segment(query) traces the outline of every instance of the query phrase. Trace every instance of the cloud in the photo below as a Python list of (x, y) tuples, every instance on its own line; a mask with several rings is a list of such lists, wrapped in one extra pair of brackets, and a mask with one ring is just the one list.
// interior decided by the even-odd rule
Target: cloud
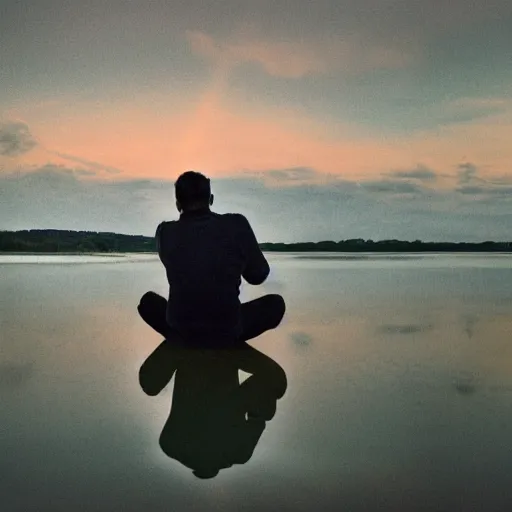
[(494, 196), (502, 196), (509, 199), (512, 199), (512, 187), (508, 186), (504, 186), (502, 187), (496, 187), (488, 190), (488, 194), (489, 193)]
[(37, 145), (37, 142), (32, 135), (27, 125), (21, 122), (5, 122), (0, 124), (0, 156), (14, 157), (25, 154)]
[(458, 184), (464, 185), (475, 182), (481, 182), (485, 181), (478, 177), (478, 168), (473, 164), (469, 162), (463, 163), (458, 165)]
[(293, 187), (301, 185), (314, 184), (331, 184), (335, 186), (343, 181), (339, 176), (327, 173), (320, 172), (316, 169), (309, 167), (289, 167), (291, 168), (273, 169), (269, 169), (258, 171), (244, 171), (244, 177), (259, 180), (267, 186), (274, 187)]
[(344, 39), (297, 39), (277, 40), (267, 39), (250, 29), (240, 35), (220, 41), (201, 31), (187, 31), (186, 35), (193, 52), (204, 57), (222, 67), (228, 68), (245, 63), (257, 63), (271, 76), (297, 79), (310, 75), (318, 75), (340, 70), (358, 73), (368, 70), (381, 69), (395, 69), (405, 67), (412, 59), (410, 53), (402, 48), (390, 46), (382, 46), (367, 40), (363, 41), (353, 35)]
[(458, 176), (457, 181), (460, 186), (454, 190), (462, 195), (483, 196), (488, 196), (497, 199), (512, 199), (512, 178), (507, 176), (488, 176), (485, 178), (480, 177), (479, 167), (469, 162), (458, 165)]
[[(56, 160), (61, 167), (62, 160), (75, 163), (86, 168), (77, 168), (73, 170), (74, 173), (84, 176), (94, 176), (102, 172), (110, 174), (119, 174), (123, 171), (117, 168), (99, 163), (99, 162), (46, 148), (43, 144), (37, 141), (33, 136), (28, 125), (20, 122), (0, 123), (0, 155), (10, 157), (21, 156), (28, 152), (32, 149), (37, 147), (36, 153), (39, 153), (39, 158)], [(28, 161), (25, 157), (24, 161)]]
[(123, 172), (121, 170), (114, 167), (104, 165), (100, 163), (68, 154), (55, 151), (56, 152), (52, 152), (57, 156), (66, 160), (74, 162), (85, 166), (91, 169), (87, 171), (76, 171), (85, 175), (93, 175), (97, 174), (93, 171), (104, 171), (111, 174), (118, 174)]
[[(385, 171), (403, 172), (414, 171), (419, 161), (425, 169), (440, 171), (462, 161), (477, 163), (485, 169), (496, 169), (505, 175), (512, 155), (512, 117), (475, 126), (462, 124), (445, 127), (441, 131), (413, 132), (401, 136), (367, 133), (359, 126), (346, 122), (336, 122), (328, 116), (315, 119), (304, 109), (281, 106), (263, 106), (256, 97), (252, 105), (248, 102), (241, 104), (236, 99), (236, 90), (222, 89), (218, 91), (208, 86), (206, 91), (192, 102), (183, 101), (181, 109), (171, 109), (162, 101), (161, 111), (152, 104), (145, 107), (142, 103), (121, 101), (113, 105), (80, 105), (57, 116), (58, 122), (47, 116), (44, 123), (35, 124), (38, 137), (48, 147), (73, 160), (58, 162), (69, 165), (76, 163), (95, 171), (104, 168), (105, 172), (119, 170), (130, 176), (174, 177), (187, 168), (203, 168), (213, 176), (230, 175), (245, 169), (259, 170), (307, 167), (323, 172), (335, 173), (352, 179), (382, 176)], [(39, 165), (58, 159), (42, 155), (39, 148), (24, 157), (24, 161)], [(298, 85), (279, 84), (285, 89), (297, 90)], [(443, 175), (438, 173), (438, 184), (443, 187)], [(30, 114), (26, 111), (19, 114), (24, 119)], [(408, 180), (399, 176), (390, 176), (396, 179)], [(102, 123), (97, 122), (100, 111)]]
[(86, 176), (96, 176), (96, 172), (91, 170), (85, 169), (78, 169), (74, 171), (77, 175)]
[(502, 98), (482, 97), (462, 97), (454, 100), (442, 101), (437, 102), (430, 117), (435, 121), (437, 125), (446, 125), (460, 123), (466, 123), (510, 112), (511, 104), (510, 100)]
[(512, 199), (512, 187), (502, 186), (503, 187), (481, 186), (464, 186), (454, 189), (459, 193), (465, 195), (487, 195), (497, 197), (502, 197)]
[(268, 176), (278, 181), (299, 181), (306, 180), (318, 177), (318, 172), (311, 168), (305, 167), (296, 167), (294, 168), (287, 169), (271, 170), (265, 171), (265, 176)]
[(490, 177), (487, 181), (492, 184), (495, 185), (503, 185), (505, 186), (512, 185), (512, 176), (500, 175), (502, 176), (494, 176)]
[(207, 34), (197, 31), (188, 31), (187, 37), (194, 53), (205, 57), (219, 65), (229, 67), (248, 62), (258, 63), (269, 75), (291, 78), (299, 78), (311, 74), (315, 74), (324, 72), (325, 63), (303, 44), (290, 42), (242, 41), (220, 42), (215, 40)]
[(413, 183), (405, 182), (401, 181), (385, 180), (379, 181), (371, 181), (361, 182), (361, 186), (365, 189), (371, 192), (383, 193), (404, 194), (415, 194), (423, 192), (423, 189), (419, 186)]
[(84, 176), (83, 170), (48, 164), (33, 170), (22, 172), (3, 173), (0, 179), (0, 229), (43, 229), (47, 228), (81, 230), (124, 232), (128, 234), (144, 234), (153, 235), (157, 223), (170, 215), (174, 194), (172, 182), (163, 183), (147, 180), (116, 180)]
[[(387, 239), (453, 241), (509, 241), (512, 212), (501, 196), (496, 196), (493, 201), (482, 195), (483, 201), (467, 201), (456, 190), (442, 191), (424, 189), (422, 193), (408, 194), (382, 193), (382, 185), (371, 187), (350, 180), (330, 179), (323, 181), (268, 181), (263, 173), (212, 179), (212, 189), (215, 196), (214, 211), (219, 213), (238, 212), (247, 216), (260, 242), (285, 242), (333, 240), (356, 238), (379, 240)], [(0, 229), (12, 230), (49, 228), (114, 232), (152, 236), (159, 221), (179, 218), (174, 203), (174, 182), (166, 179), (122, 179), (104, 176), (84, 176), (75, 168), (47, 165), (35, 169), (0, 174)], [(291, 170), (283, 169), (283, 177)]]
[(456, 188), (456, 191), (462, 194), (467, 195), (478, 195), (486, 193), (488, 189), (478, 186), (468, 186), (470, 185)]
[(416, 179), (422, 181), (435, 181), (437, 178), (437, 173), (432, 170), (427, 168), (423, 166), (419, 166), (415, 169), (411, 170), (399, 171), (395, 171), (387, 174), (390, 176), (397, 178), (412, 179)]
[(205, 169), (212, 175), (230, 175), (243, 169), (275, 169), (305, 167), (313, 167), (323, 172), (361, 173), (377, 160), (387, 168), (405, 165), (399, 153), (381, 140), (359, 137), (346, 127), (346, 136), (333, 139), (333, 133), (339, 133), (340, 127), (334, 130), (310, 119), (303, 113), (278, 108), (247, 110), (227, 105), (229, 92), (212, 94), (208, 92), (179, 112), (158, 115), (156, 109), (130, 104), (101, 107), (102, 123), (97, 123), (98, 111), (76, 107), (79, 113), (72, 111), (61, 116), (62, 120), (49, 130), (40, 125), (38, 135), (52, 153), (34, 152), (26, 160), (32, 164), (43, 165), (50, 161), (72, 166), (76, 163), (83, 167), (112, 173), (121, 169), (125, 175), (142, 175), (165, 178), (174, 177), (187, 168)]

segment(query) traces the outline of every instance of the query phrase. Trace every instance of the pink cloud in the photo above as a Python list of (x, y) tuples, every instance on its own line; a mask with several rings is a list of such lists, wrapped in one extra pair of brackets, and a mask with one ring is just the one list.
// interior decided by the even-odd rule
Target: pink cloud
[(251, 62), (259, 64), (269, 75), (291, 78), (300, 78), (307, 75), (322, 74), (340, 70), (351, 73), (359, 73), (367, 70), (383, 68), (395, 69), (406, 66), (414, 56), (402, 48), (372, 44), (367, 41), (361, 41), (358, 37), (352, 36), (344, 40), (320, 39), (313, 41), (272, 41), (252, 36), (239, 36), (226, 41), (219, 41), (201, 31), (188, 31), (187, 36), (193, 52), (210, 60), (218, 66), (229, 68), (242, 63)]
[[(15, 166), (42, 165), (50, 162), (71, 165), (61, 156), (72, 155), (72, 166), (86, 168), (88, 161), (98, 169), (116, 168), (123, 171), (122, 177), (148, 177), (174, 179), (184, 170), (197, 169), (215, 177), (248, 174), (269, 169), (312, 168), (319, 172), (306, 180), (319, 181), (333, 175), (352, 180), (372, 180), (393, 169), (415, 169), (419, 163), (444, 175), (434, 186), (444, 188), (456, 177), (456, 166), (462, 162), (472, 162), (481, 169), (482, 174), (511, 176), (512, 146), (512, 108), (503, 113), (468, 124), (458, 124), (413, 135), (377, 137), (360, 135), (352, 125), (315, 122), (304, 113), (292, 110), (263, 108), (251, 110), (236, 111), (227, 107), (223, 100), (222, 79), (216, 79), (196, 104), (188, 103), (181, 110), (149, 109), (141, 100), (112, 105), (82, 106), (76, 103), (70, 111), (48, 113), (46, 118), (24, 111), (23, 117), (40, 144), (17, 161)], [(15, 165), (4, 158), (0, 165)]]

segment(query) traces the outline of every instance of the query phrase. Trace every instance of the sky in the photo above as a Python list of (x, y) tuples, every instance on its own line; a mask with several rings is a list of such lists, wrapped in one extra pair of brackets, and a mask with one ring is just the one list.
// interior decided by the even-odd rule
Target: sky
[(350, 238), (440, 241), (512, 241), (512, 2), (508, 0), (469, 1), (379, 0), (234, 0), (210, 1), (1, 0), (0, 15), (0, 229), (70, 229), (152, 235), (159, 221), (177, 219), (173, 182), (185, 170), (198, 170), (211, 178), (215, 212), (240, 212), (247, 216), (261, 242), (341, 240)]

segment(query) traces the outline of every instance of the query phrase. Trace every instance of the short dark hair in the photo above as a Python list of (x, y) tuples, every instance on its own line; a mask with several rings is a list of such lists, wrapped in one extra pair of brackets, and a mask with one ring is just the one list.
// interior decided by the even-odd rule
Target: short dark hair
[(192, 205), (199, 204), (208, 203), (211, 193), (210, 181), (207, 177), (200, 173), (195, 171), (187, 171), (179, 176), (175, 184), (175, 193), (176, 199), (181, 205), (185, 209)]

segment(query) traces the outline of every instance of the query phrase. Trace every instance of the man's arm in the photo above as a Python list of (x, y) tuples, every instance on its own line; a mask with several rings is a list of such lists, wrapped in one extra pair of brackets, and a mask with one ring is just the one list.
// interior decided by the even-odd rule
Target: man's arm
[(242, 274), (243, 278), (251, 285), (258, 285), (263, 283), (269, 275), (270, 269), (269, 265), (259, 246), (255, 235), (248, 221), (243, 215), (239, 214), (240, 227), (241, 231), (240, 239), (242, 247), (242, 251), (245, 261), (245, 265)]
[(158, 254), (161, 260), (161, 254), (160, 250), (161, 248), (161, 244), (160, 240), (161, 234), (163, 228), (164, 222), (161, 222), (157, 227), (155, 235), (155, 239), (156, 249)]

